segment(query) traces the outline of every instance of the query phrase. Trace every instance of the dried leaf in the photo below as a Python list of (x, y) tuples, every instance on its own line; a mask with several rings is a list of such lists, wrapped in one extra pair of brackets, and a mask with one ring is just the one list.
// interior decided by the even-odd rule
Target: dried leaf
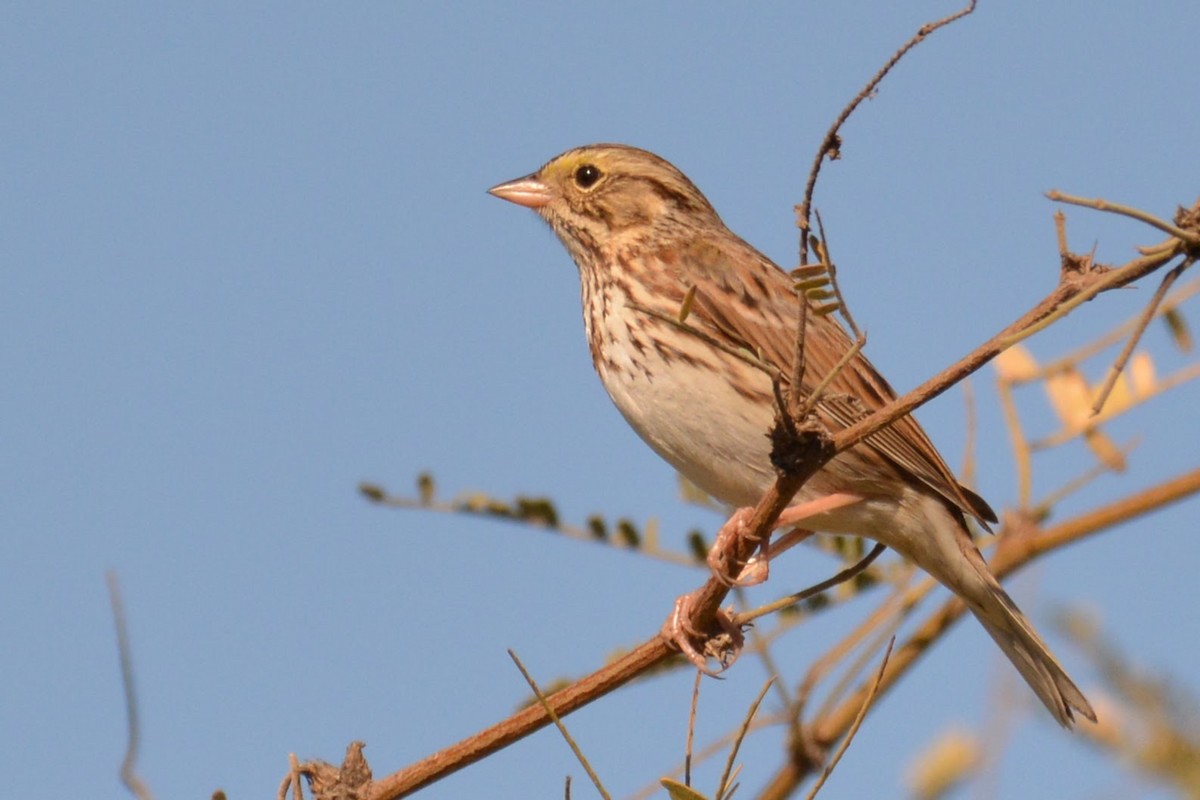
[(1111, 470), (1122, 473), (1126, 467), (1125, 457), (1115, 443), (1105, 434), (1098, 429), (1090, 431), (1084, 436), (1089, 447), (1098, 460)]
[(514, 508), (507, 502), (497, 499), (489, 499), (482, 511), (485, 513), (506, 518), (515, 516)]
[(661, 785), (666, 789), (671, 800), (708, 800), (705, 796), (690, 787), (668, 778), (662, 778), (660, 781)]
[(908, 770), (907, 783), (913, 797), (923, 800), (933, 800), (942, 796), (979, 770), (981, 763), (981, 749), (978, 740), (970, 732), (951, 729), (936, 740), (920, 754)]
[(713, 502), (711, 496), (681, 473), (676, 473), (681, 499), (687, 503), (702, 506), (709, 506)]
[(383, 501), (387, 495), (381, 487), (375, 484), (367, 483), (360, 483), (359, 488), (360, 493), (369, 500), (376, 502)]
[(550, 527), (557, 527), (560, 521), (557, 510), (551, 500), (545, 498), (518, 496), (515, 500), (515, 509), (514, 514), (518, 518), (528, 522), (543, 524)]
[(1143, 398), (1153, 393), (1157, 381), (1153, 360), (1149, 353), (1143, 351), (1135, 354), (1131, 360), (1129, 369), (1134, 395), (1139, 398)]
[(1093, 687), (1088, 690), (1089, 699), (1096, 713), (1098, 722), (1094, 723), (1081, 719), (1078, 732), (1099, 744), (1119, 753), (1126, 754), (1136, 761), (1137, 749), (1136, 721), (1125, 708), (1103, 690)]
[(1194, 343), (1185, 319), (1178, 309), (1172, 309), (1164, 314), (1163, 318), (1167, 325), (1172, 339), (1177, 347), (1184, 353), (1192, 353)]
[(1039, 367), (1036, 360), (1026, 348), (1018, 343), (1001, 352), (992, 362), (1001, 379), (1013, 383), (1034, 380), (1037, 376)]
[(828, 276), (824, 275), (796, 282), (793, 285), (793, 289), (808, 292), (818, 289), (822, 289), (831, 285), (831, 281)]
[(826, 276), (827, 270), (826, 265), (821, 263), (794, 268), (789, 274), (795, 279), (800, 280), (808, 280), (821, 277)]
[(462, 495), (456, 500), (456, 504), (467, 511), (480, 512), (487, 508), (491, 500), (487, 494), (480, 492), (470, 492)]
[(1047, 377), (1045, 387), (1051, 405), (1064, 423), (1069, 426), (1083, 425), (1091, 415), (1091, 393), (1083, 375), (1074, 368), (1068, 368)]
[(586, 521), (586, 527), (593, 538), (604, 542), (608, 537), (608, 532), (606, 523), (603, 517), (599, 515), (590, 515)]
[(694, 303), (697, 287), (693, 285), (688, 288), (688, 290), (682, 302), (678, 315), (678, 320), (681, 324), (685, 322), (690, 314)]
[(635, 548), (641, 547), (641, 537), (637, 528), (633, 522), (627, 519), (622, 518), (616, 522), (616, 532), (620, 540), (628, 546)]
[(819, 316), (827, 316), (840, 308), (840, 303), (834, 302), (832, 303), (828, 303), (824, 305), (814, 307), (811, 312)]
[[(1125, 373), (1121, 372), (1118, 376), (1100, 411), (1110, 414), (1116, 414), (1132, 406), (1135, 400)], [(1103, 386), (1098, 386), (1093, 393), (1093, 406), (1099, 398), (1099, 391)]]
[(436, 492), (435, 480), (430, 472), (421, 472), (417, 478), (418, 495), (421, 505), (429, 505), (434, 501)]
[(652, 517), (645, 521), (642, 532), (644, 539), (643, 547), (649, 550), (658, 550), (660, 526), (657, 518)]

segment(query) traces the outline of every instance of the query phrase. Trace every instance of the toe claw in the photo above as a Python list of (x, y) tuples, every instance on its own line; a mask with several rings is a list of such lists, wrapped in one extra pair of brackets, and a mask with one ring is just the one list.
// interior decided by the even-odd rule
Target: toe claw
[[(671, 614), (663, 625), (662, 636), (676, 645), (680, 651), (698, 670), (712, 677), (718, 677), (720, 673), (729, 668), (736, 660), (744, 644), (744, 637), (740, 627), (733, 619), (732, 610), (718, 610), (716, 620), (722, 632), (714, 636), (707, 636), (690, 625), (692, 601), (692, 595), (681, 595), (676, 601)], [(720, 662), (720, 668), (714, 671), (708, 667), (709, 656)], [(693, 640), (700, 638), (704, 640), (703, 650), (697, 647)]]
[(744, 587), (755, 586), (763, 583), (769, 578), (770, 560), (762, 554), (758, 554), (747, 561), (734, 583), (735, 586)]

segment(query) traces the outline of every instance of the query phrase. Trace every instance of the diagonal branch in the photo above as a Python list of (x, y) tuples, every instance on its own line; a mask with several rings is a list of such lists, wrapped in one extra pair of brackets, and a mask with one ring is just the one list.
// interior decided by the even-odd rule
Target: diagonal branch
[(983, 366), (1005, 349), (1028, 337), (1051, 321), (1059, 320), (1068, 312), (1104, 291), (1125, 286), (1168, 264), (1183, 252), (1183, 243), (1179, 242), (1177, 247), (1167, 248), (1152, 256), (1144, 256), (1115, 269), (1093, 268), (1085, 273), (1065, 272), (1058, 286), (1046, 297), (1020, 318), (979, 347), (917, 388), (889, 403), (875, 413), (833, 436), (838, 452), (853, 446), (942, 393)]

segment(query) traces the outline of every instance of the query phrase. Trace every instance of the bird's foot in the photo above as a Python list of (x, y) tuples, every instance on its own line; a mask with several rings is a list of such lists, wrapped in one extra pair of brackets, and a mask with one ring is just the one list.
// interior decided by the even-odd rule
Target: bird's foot
[[(715, 620), (721, 631), (713, 635), (697, 630), (691, 623), (694, 598), (692, 594), (686, 594), (677, 598), (672, 612), (662, 627), (661, 635), (676, 646), (685, 657), (701, 672), (712, 677), (717, 677), (735, 662), (745, 644), (741, 626), (734, 621), (732, 610), (717, 609)], [(708, 667), (710, 657), (720, 664), (719, 669), (713, 670)], [(704, 642), (699, 648), (696, 644), (697, 640)]]
[[(757, 585), (766, 581), (769, 576), (769, 564), (772, 559), (810, 536), (813, 531), (805, 529), (794, 529), (773, 543), (765, 536), (758, 544), (759, 551), (741, 566), (736, 577), (731, 580), (729, 576), (733, 571), (730, 563), (737, 548), (736, 544), (741, 537), (749, 534), (749, 524), (755, 509), (749, 507), (737, 508), (719, 531), (706, 561), (712, 573), (723, 585), (744, 587)], [(784, 509), (776, 523), (775, 528), (791, 527), (817, 516), (860, 502), (863, 496), (850, 493), (835, 493)]]
[[(735, 510), (718, 532), (707, 558), (707, 563), (713, 576), (725, 586), (751, 586), (765, 581), (769, 573), (768, 561), (755, 556), (739, 567), (736, 577), (729, 577), (734, 571), (731, 561), (737, 548), (737, 543), (748, 531), (748, 524), (752, 516), (754, 509), (750, 507), (743, 507)], [(759, 545), (765, 555), (765, 541)]]

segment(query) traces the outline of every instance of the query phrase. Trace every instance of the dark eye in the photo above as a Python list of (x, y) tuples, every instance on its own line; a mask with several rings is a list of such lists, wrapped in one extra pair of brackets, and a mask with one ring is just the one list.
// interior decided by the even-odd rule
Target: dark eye
[(591, 164), (586, 164), (577, 168), (574, 174), (574, 180), (579, 187), (585, 189), (589, 188), (595, 184), (600, 178), (602, 174), (598, 168)]

